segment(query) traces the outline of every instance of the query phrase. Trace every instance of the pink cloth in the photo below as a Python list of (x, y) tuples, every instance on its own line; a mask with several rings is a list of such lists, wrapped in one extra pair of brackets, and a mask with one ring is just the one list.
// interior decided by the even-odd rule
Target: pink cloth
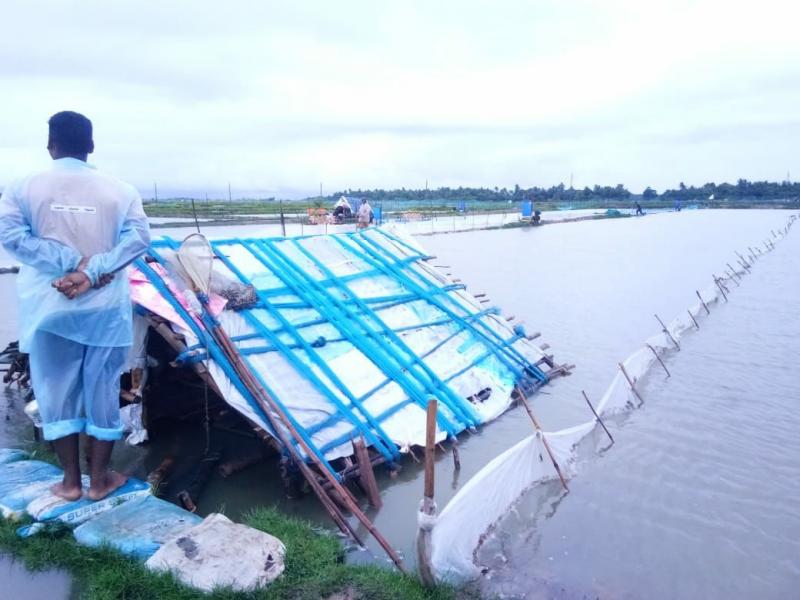
[[(130, 267), (128, 274), (132, 301), (184, 329), (189, 329), (189, 327), (174, 308), (158, 291), (155, 287), (140, 270)], [(191, 315), (191, 308), (182, 291), (177, 288), (164, 268), (159, 263), (149, 263), (149, 265), (162, 279), (174, 296)], [(209, 293), (209, 312), (216, 317), (224, 310), (228, 300), (216, 294)], [(200, 319), (194, 318), (199, 323)]]

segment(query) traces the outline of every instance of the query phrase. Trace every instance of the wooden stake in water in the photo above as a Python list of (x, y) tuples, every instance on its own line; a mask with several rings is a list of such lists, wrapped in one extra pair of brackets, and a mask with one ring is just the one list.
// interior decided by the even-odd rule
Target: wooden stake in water
[(743, 267), (748, 271), (750, 270), (750, 266), (749, 262), (745, 259), (745, 257), (741, 255), (738, 251), (735, 251), (742, 264)]
[(423, 498), (420, 508), (419, 525), (416, 544), (420, 581), (427, 586), (435, 585), (435, 577), (431, 561), (432, 545), (431, 538), (432, 522), (436, 514), (436, 505), (434, 500), (435, 452), (435, 443), (437, 399), (430, 399), (427, 406), (424, 487)]
[(676, 339), (672, 335), (670, 331), (668, 330), (666, 326), (657, 314), (653, 314), (659, 323), (662, 327), (663, 333), (669, 337), (669, 338), (675, 346), (677, 350), (680, 350), (680, 347)]
[(726, 303), (728, 302), (727, 295), (726, 295), (722, 285), (721, 284), (719, 279), (715, 276), (713, 276), (715, 282)]
[(640, 402), (639, 406), (641, 406), (644, 402), (643, 398), (640, 395), (634, 384), (633, 380), (631, 379), (622, 363), (617, 363), (620, 369), (628, 383), (632, 391), (637, 398)]
[(522, 388), (517, 387), (517, 391), (519, 399), (529, 416), (533, 424), (536, 431), (540, 434), (543, 444), (564, 488), (568, 492), (570, 491), (561, 469), (557, 462), (538, 421), (531, 410), (521, 389)]
[(700, 300), (703, 306), (706, 311), (706, 313), (710, 315), (710, 311), (708, 307), (702, 297), (699, 291), (695, 291), (697, 296)]
[(586, 402), (596, 419), (610, 439), (612, 446), (614, 443), (614, 439), (590, 401), (585, 391), (582, 390), (582, 394)]
[(730, 263), (726, 263), (727, 265), (730, 269), (740, 280), (742, 279), (741, 275)]
[(728, 277), (729, 280), (735, 283), (737, 287), (740, 287), (740, 285), (736, 278), (734, 276), (727, 268), (725, 272)]
[(694, 324), (697, 330), (699, 330), (699, 325), (695, 318), (692, 314), (691, 311), (687, 310), (688, 315), (689, 313), (690, 318)]
[(671, 375), (660, 356), (658, 354), (656, 350), (650, 344), (646, 344), (648, 348), (652, 351), (655, 357), (661, 365), (665, 371), (667, 375), (667, 377), (671, 377)]

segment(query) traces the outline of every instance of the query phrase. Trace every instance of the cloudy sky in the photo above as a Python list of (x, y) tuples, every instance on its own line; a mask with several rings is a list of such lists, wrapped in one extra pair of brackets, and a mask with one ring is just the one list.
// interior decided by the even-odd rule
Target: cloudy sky
[(134, 184), (149, 198), (156, 180), (162, 195), (181, 192), (220, 196), (230, 182), (235, 195), (251, 193), (295, 197), (347, 188), (473, 186), (553, 185), (574, 178), (575, 187), (624, 183), (634, 191), (740, 178), (782, 180), (788, 171), (800, 178), (800, 10), (796, 2), (718, 0), (651, 2), (640, 0), (570, 1), (298, 2), (134, 2), (5, 0), (0, 45), (0, 184), (45, 165), (46, 119), (63, 108), (83, 112), (94, 121), (97, 150), (91, 161)]

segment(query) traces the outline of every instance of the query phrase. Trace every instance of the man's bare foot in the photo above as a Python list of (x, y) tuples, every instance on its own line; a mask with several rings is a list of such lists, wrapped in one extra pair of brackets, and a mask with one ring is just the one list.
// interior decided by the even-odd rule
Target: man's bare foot
[(107, 471), (105, 477), (100, 482), (92, 481), (88, 493), (88, 497), (92, 500), (101, 500), (126, 483), (128, 478), (127, 476), (115, 471)]
[(60, 482), (50, 487), (50, 491), (55, 495), (67, 501), (75, 501), (82, 497), (82, 489), (80, 486), (66, 487), (63, 482)]

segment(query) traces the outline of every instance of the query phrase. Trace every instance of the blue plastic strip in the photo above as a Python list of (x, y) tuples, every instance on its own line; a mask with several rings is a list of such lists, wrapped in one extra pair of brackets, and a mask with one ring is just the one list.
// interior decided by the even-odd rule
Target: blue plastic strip
[[(477, 412), (470, 406), (464, 406), (465, 400), (458, 396), (422, 361), (406, 345), (367, 305), (360, 303), (357, 296), (346, 286), (342, 285), (341, 288), (347, 295), (351, 296), (364, 314), (383, 331), (387, 334), (389, 340), (410, 359), (410, 363), (405, 363), (405, 367), (427, 391), (427, 396), (433, 394), (468, 426), (474, 426), (481, 421)], [(293, 244), (327, 276), (332, 277), (333, 273), (320, 261), (301, 245), (299, 241), (289, 240)], [(378, 333), (369, 326), (345, 306), (339, 308), (349, 312), (349, 319), (361, 325), (364, 332), (370, 337), (374, 337)], [(288, 264), (293, 266), (292, 262), (273, 244), (266, 242), (263, 245)], [(373, 352), (366, 355), (380, 366), (385, 363), (380, 356)], [(298, 278), (304, 278), (313, 286), (313, 281), (301, 270), (297, 270)], [(320, 299), (324, 302), (332, 299), (335, 303), (338, 299), (329, 293), (326, 298), (323, 290), (323, 295)], [(379, 341), (378, 349), (382, 352), (381, 341)], [(420, 376), (420, 370), (428, 377)], [(397, 358), (389, 355), (390, 360)], [(345, 327), (349, 328), (349, 324), (345, 323)], [(427, 402), (426, 398), (420, 401)], [(337, 310), (332, 312), (337, 315)]]
[[(478, 423), (482, 422), (479, 414), (470, 407), (464, 405), (465, 400), (455, 394), (421, 358), (416, 355), (395, 332), (384, 323), (377, 314), (370, 310), (369, 306), (361, 305), (363, 312), (387, 334), (388, 338), (410, 358), (412, 365), (417, 364), (427, 377), (430, 383), (424, 378), (417, 378), (436, 396), (438, 392), (445, 396), (439, 398), (452, 410), (461, 415), (467, 424), (473, 426)], [(332, 272), (310, 252), (297, 241), (293, 241), (294, 245), (322, 271), (328, 275), (333, 276)], [(347, 294), (352, 296), (356, 304), (360, 304), (358, 297), (345, 284), (340, 288)], [(450, 396), (450, 403), (445, 399)]]
[[(350, 234), (346, 237), (357, 244), (363, 250), (360, 252), (350, 244), (345, 242), (341, 236), (334, 236), (337, 242), (370, 264), (386, 271), (403, 281), (410, 289), (415, 290), (432, 304), (450, 316), (457, 321), (461, 321), (463, 317), (447, 307), (441, 302), (430, 296), (421, 283), (412, 280), (410, 276), (403, 271), (395, 268), (384, 259), (378, 251), (385, 254), (389, 254), (388, 250), (367, 236)], [(474, 325), (469, 326), (470, 331), (490, 345), (498, 350), (498, 359), (518, 377), (522, 377), (524, 371), (542, 381), (547, 381), (547, 376), (514, 348), (504, 344), (505, 340), (495, 331), (478, 319)], [(454, 304), (462, 311), (466, 311), (466, 307), (455, 302), (451, 295), (444, 295), (445, 299)], [(430, 287), (431, 283), (413, 270), (410, 272)], [(381, 230), (375, 230), (379, 231), (393, 241), (393, 237)], [(401, 239), (396, 241), (408, 247)]]
[[(421, 406), (426, 404), (430, 393), (419, 387), (419, 382), (411, 381), (405, 373), (411, 371), (412, 365), (400, 361), (397, 357), (386, 351), (382, 339), (375, 343), (376, 332), (369, 327), (350, 309), (331, 294), (314, 289), (313, 283), (301, 269), (266, 241), (255, 241), (243, 242), (254, 256), (260, 260), (277, 275), (295, 288), (298, 294), (317, 304), (318, 310), (328, 318), (331, 323), (380, 368), (399, 383), (407, 393)], [(440, 412), (439, 416), (440, 426), (451, 435), (458, 432), (451, 423)], [(267, 257), (279, 263), (277, 268), (267, 261)], [(361, 329), (354, 329), (357, 324)]]
[[(136, 265), (148, 278), (154, 286), (179, 314), (183, 320), (187, 323), (198, 338), (206, 340), (207, 347), (213, 359), (222, 368), (226, 375), (246, 401), (253, 411), (261, 418), (266, 430), (280, 443), (280, 440), (270, 425), (269, 420), (261, 407), (241, 380), (233, 367), (206, 328), (200, 328), (192, 317), (177, 300), (158, 274), (148, 266), (144, 259), (137, 259)], [(286, 410), (276, 395), (266, 383), (262, 381), (265, 390), (287, 416), (307, 444), (317, 453), (317, 448), (304, 433), (301, 426), (296, 422), (290, 411)], [(333, 469), (323, 455), (317, 455), (321, 461), (337, 479), (341, 479), (340, 475)], [(151, 252), (156, 258), (160, 258), (157, 253)]]
[[(399, 456), (399, 452), (389, 436), (383, 431), (380, 425), (349, 390), (309, 343), (295, 331), (292, 331), (299, 347), (303, 349), (309, 357), (333, 384), (337, 386), (372, 428), (366, 427), (364, 422), (353, 414), (350, 408), (343, 403), (292, 350), (249, 311), (244, 311), (249, 325), (281, 351), (297, 370), (317, 388), (348, 420), (353, 427), (391, 463)], [(248, 281), (229, 258), (216, 251), (215, 244), (211, 243), (215, 253), (237, 277), (244, 282)], [(279, 311), (270, 307), (269, 302), (265, 301), (268, 312), (280, 322), (286, 331), (291, 331), (291, 326)]]

